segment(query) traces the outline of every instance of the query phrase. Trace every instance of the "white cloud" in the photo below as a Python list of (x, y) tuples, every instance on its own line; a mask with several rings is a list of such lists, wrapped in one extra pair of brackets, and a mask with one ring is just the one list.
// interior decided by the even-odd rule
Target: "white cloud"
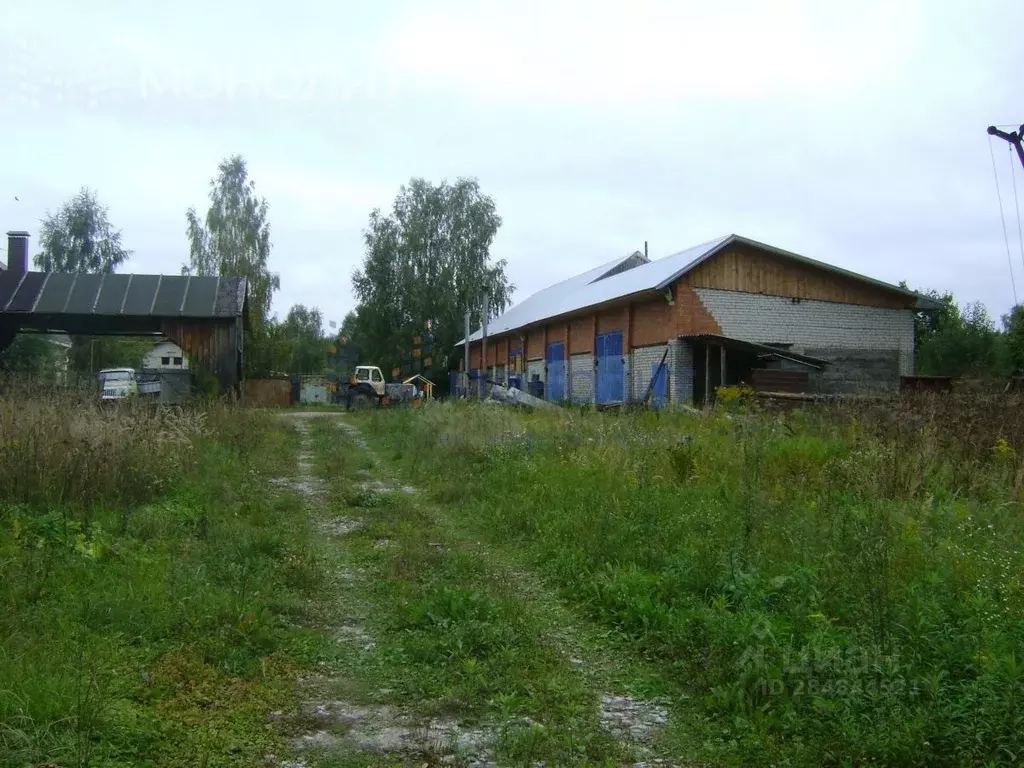
[(809, 2), (736, 2), (724, 4), (639, 0), (635, 2), (526, 2), (496, 12), (493, 6), (464, 2), (439, 8), (435, 4), (405, 18), (384, 39), (380, 53), (405, 77), (441, 91), (461, 91), (472, 98), (495, 102), (567, 106), (594, 103), (610, 109), (634, 109), (644, 102), (697, 98), (761, 100), (799, 95), (830, 102), (879, 81), (914, 49), (914, 26), (908, 22), (908, 6), (867, 2), (845, 7)]
[[(192, 203), (205, 210), (207, 184), (222, 157), (241, 152), (269, 205), (275, 246), (271, 265), (283, 275), (277, 311), (301, 301), (338, 317), (352, 304), (349, 276), (363, 254), (361, 231), (372, 207), (386, 207), (409, 177), (478, 176), (505, 220), (492, 252), (508, 260), (518, 297), (650, 241), (653, 257), (732, 230), (883, 278), (956, 291), (962, 300), (983, 298), (997, 316), (1012, 299), (984, 129), (989, 122), (1019, 122), (1021, 52), (1017, 32), (1024, 20), (1024, 6), (1003, 0), (943, 4), (862, 2), (698, 2), (530, 0), (506, 7), (460, 0), (357, 5), (315, 1), (292, 9), (265, 0), (181, 1), (167, 7), (99, 0), (88, 6), (37, 0), (0, 11), (0, 40), (6, 64), (0, 71), (0, 116), (7, 141), (0, 162), (0, 218), (8, 228), (29, 228), (84, 183), (97, 189), (136, 255), (135, 268), (175, 272), (185, 255), (184, 210)], [(1016, 222), (1005, 156), (998, 159), (1012, 237)]]

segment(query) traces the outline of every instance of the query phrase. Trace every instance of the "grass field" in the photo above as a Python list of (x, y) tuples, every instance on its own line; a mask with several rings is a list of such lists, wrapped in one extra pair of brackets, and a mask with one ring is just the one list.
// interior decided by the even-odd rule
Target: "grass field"
[[(655, 673), (644, 685), (673, 701), (668, 737), (673, 754), (718, 764), (775, 765), (867, 764), (908, 765), (1010, 764), (1024, 755), (1024, 519), (1020, 506), (1024, 483), (1024, 417), (1017, 400), (950, 397), (780, 415), (721, 411), (706, 417), (678, 413), (614, 415), (569, 410), (531, 414), (496, 406), (440, 404), (417, 411), (384, 410), (352, 418), (386, 461), (425, 489), (462, 535), (534, 569), (572, 611), (610, 632), (629, 660)], [(502, 603), (484, 602), (452, 572), (443, 591), (424, 592), (410, 621), (462, 612), (477, 633)], [(423, 643), (452, 642), (424, 631)], [(474, 659), (474, 653), (451, 652), (455, 659)]]
[(211, 405), (180, 409), (98, 409), (93, 402), (0, 400), (0, 766), (278, 766), (295, 758), (311, 768), (393, 765), (629, 765), (656, 757), (715, 765), (1010, 765), (1024, 752), (1024, 587), (1021, 567), (1024, 415), (1017, 400), (951, 397), (776, 415), (735, 404), (702, 417), (684, 413), (610, 414), (568, 409), (532, 414), (506, 407), (453, 403), (303, 419)]
[(294, 462), (294, 435), (260, 414), (219, 406), (160, 411), (140, 407), (100, 410), (95, 403), (62, 399), (43, 402), (20, 398), (0, 402), (0, 765), (133, 766), (255, 765), (284, 745), (266, 714), (291, 702), (294, 673), (319, 655), (320, 639), (295, 626), (322, 575), (305, 515), (294, 495), (267, 493), (268, 479)]

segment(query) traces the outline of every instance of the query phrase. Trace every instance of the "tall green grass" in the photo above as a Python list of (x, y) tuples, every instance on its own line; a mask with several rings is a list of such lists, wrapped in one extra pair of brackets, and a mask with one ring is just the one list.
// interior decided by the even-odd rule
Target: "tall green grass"
[(290, 471), (277, 465), (292, 452), (292, 436), (256, 413), (224, 406), (173, 409), (132, 406), (103, 409), (86, 399), (64, 398), (58, 400), (4, 399), (0, 405), (0, 765), (21, 766), (51, 761), (64, 766), (115, 765), (252, 765), (280, 745), (265, 716), (288, 698), (289, 669), (304, 652), (302, 634), (288, 625), (320, 578), (298, 499), (268, 496), (266, 477)]
[(706, 417), (677, 413), (615, 415), (570, 411), (530, 414), (494, 406), (443, 404), (412, 413), (371, 413), (366, 428), (440, 500), (454, 505), (492, 541), (523, 547), (572, 602), (627, 636), (721, 725), (722, 736), (708, 754), (749, 764), (1007, 764), (1024, 754), (1024, 518), (1020, 506), (1024, 484), (1024, 420), (1017, 400), (950, 397), (781, 414), (717, 412)]

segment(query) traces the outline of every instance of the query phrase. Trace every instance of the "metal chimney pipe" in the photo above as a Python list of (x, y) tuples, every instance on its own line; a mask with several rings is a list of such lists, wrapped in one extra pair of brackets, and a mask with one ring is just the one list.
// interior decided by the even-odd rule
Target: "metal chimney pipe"
[(23, 274), (28, 271), (28, 243), (29, 233), (26, 231), (10, 231), (6, 233), (8, 242), (7, 270), (14, 274)]

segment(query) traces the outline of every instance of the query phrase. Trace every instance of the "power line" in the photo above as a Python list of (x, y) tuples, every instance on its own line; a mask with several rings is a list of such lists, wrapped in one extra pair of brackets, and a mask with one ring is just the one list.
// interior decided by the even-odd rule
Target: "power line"
[(1024, 230), (1022, 232), (1020, 206), (1019, 206), (1015, 176), (1015, 164), (1012, 156), (1012, 150), (1008, 146), (1008, 151), (1011, 152), (1008, 156), (1011, 168), (1011, 176), (1014, 195), (1014, 199), (1017, 217), (1019, 242), (1021, 253), (1022, 265), (1024, 265)]
[(1014, 306), (1018, 305), (1012, 262), (1003, 206), (998, 182), (998, 178), (991, 137), (990, 136), (989, 141), (990, 154), (992, 162), (993, 173), (997, 194), (1004, 237), (1013, 293), (1014, 297)]

